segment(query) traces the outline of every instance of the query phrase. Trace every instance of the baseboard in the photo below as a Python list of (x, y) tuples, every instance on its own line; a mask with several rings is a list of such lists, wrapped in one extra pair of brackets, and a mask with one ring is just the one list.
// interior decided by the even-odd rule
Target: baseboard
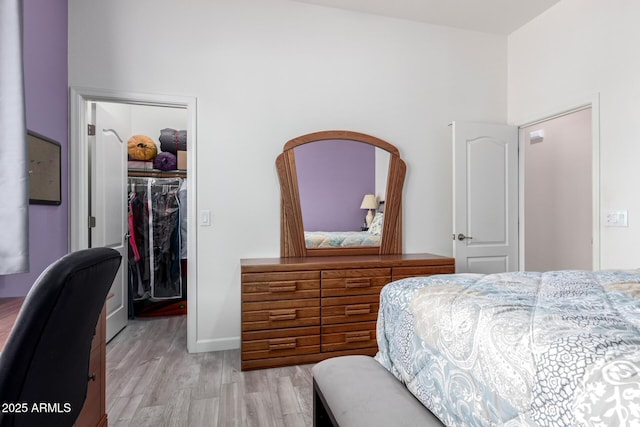
[(230, 338), (212, 339), (200, 340), (196, 341), (193, 345), (188, 345), (188, 352), (191, 353), (208, 352), (228, 350), (239, 349), (241, 345), (241, 341), (240, 337), (228, 337)]

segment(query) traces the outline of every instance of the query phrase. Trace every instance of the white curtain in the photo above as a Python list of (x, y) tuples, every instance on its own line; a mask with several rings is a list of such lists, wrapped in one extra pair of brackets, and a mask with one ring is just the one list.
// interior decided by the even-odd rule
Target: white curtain
[(28, 238), (29, 179), (28, 170), (23, 76), (22, 47), (22, 0), (0, 0), (0, 131), (2, 135), (0, 142), (0, 275), (27, 272), (29, 267)]

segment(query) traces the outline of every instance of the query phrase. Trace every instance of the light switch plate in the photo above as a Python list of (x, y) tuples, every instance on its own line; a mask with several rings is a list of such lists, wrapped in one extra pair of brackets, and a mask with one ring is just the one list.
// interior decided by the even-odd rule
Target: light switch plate
[(211, 224), (211, 214), (210, 210), (201, 210), (199, 215), (200, 219), (200, 226), (210, 226)]
[(610, 227), (628, 227), (628, 212), (625, 210), (619, 210), (615, 211), (607, 211), (605, 214), (604, 225)]

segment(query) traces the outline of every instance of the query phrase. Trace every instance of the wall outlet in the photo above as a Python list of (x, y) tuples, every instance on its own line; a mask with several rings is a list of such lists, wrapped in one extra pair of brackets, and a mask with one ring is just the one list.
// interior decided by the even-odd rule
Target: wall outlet
[(604, 221), (604, 225), (610, 227), (628, 227), (628, 212), (625, 210), (620, 210), (618, 211), (607, 211), (605, 215)]

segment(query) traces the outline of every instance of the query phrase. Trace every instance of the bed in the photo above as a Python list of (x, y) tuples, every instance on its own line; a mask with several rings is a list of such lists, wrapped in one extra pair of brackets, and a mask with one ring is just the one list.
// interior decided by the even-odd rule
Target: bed
[(306, 248), (350, 247), (359, 246), (379, 246), (380, 244), (381, 236), (370, 233), (366, 231), (359, 232), (353, 231), (334, 232), (318, 231), (304, 231)]
[(555, 426), (582, 425), (605, 426), (639, 426), (640, 420), (640, 271), (608, 271), (592, 272), (568, 270), (542, 273), (520, 272), (489, 275), (459, 274), (406, 279), (390, 283), (382, 289), (377, 329), (379, 349), (376, 359), (406, 385), (409, 391), (448, 426)]
[(384, 212), (377, 212), (372, 221), (367, 231), (304, 231), (305, 242), (306, 248), (321, 248), (344, 247), (373, 246), (379, 246), (381, 240), (384, 221)]

